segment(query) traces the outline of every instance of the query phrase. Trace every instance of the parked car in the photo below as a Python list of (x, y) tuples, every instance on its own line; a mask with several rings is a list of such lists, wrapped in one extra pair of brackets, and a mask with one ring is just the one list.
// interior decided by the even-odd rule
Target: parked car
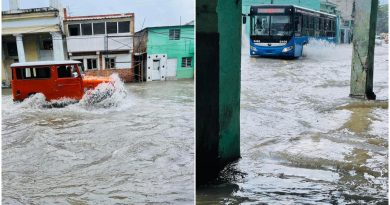
[(12, 79), (11, 83), (13, 96), (14, 101), (21, 101), (36, 93), (42, 93), (48, 101), (63, 98), (68, 98), (76, 100), (80, 100), (86, 91), (94, 88), (101, 83), (112, 83), (111, 79), (106, 77), (85, 77), (80, 69), (79, 64), (82, 62), (76, 61), (38, 61), (36, 62), (15, 63), (11, 64), (12, 74)]

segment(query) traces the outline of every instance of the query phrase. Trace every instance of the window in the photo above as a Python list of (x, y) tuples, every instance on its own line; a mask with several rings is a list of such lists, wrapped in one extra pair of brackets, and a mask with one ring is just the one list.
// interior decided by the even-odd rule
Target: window
[(115, 68), (115, 58), (105, 58), (105, 61), (106, 69)]
[(192, 58), (190, 57), (183, 57), (182, 59), (182, 63), (181, 67), (185, 67), (186, 68), (191, 67), (192, 63)]
[(106, 27), (107, 31), (107, 34), (116, 33), (117, 33), (117, 22), (106, 22), (106, 25), (107, 29)]
[(296, 16), (294, 17), (295, 31), (300, 33), (301, 32), (302, 24), (302, 17), (300, 16)]
[(62, 65), (57, 67), (58, 78), (67, 78), (76, 77), (78, 76), (77, 71), (74, 65)]
[(101, 23), (93, 23), (93, 31), (94, 35), (97, 34), (105, 34), (105, 23), (103, 22)]
[(84, 66), (83, 59), (72, 59), (72, 60), (81, 62), (78, 64), (78, 66), (81, 70), (82, 71), (84, 72)]
[(80, 24), (70, 24), (72, 25), (68, 25), (69, 35), (72, 36), (79, 36), (80, 34)]
[(316, 31), (319, 30), (319, 18), (315, 17), (314, 18), (314, 28)]
[(26, 79), (24, 80), (33, 79), (46, 79), (50, 78), (50, 67), (37, 67), (35, 68), (15, 68), (16, 70), (16, 75), (17, 79)]
[(308, 25), (309, 29), (313, 29), (314, 28), (313, 21), (313, 17), (311, 16), (309, 16), (308, 19), (309, 22), (308, 23), (309, 27)]
[(125, 21), (123, 22), (118, 22), (118, 25), (119, 33), (129, 33), (130, 31), (130, 21)]
[(43, 39), (41, 42), (41, 49), (44, 50), (53, 50), (53, 43), (51, 39)]
[(6, 44), (7, 46), (7, 50), (8, 56), (18, 56), (17, 49), (17, 47), (16, 42), (10, 42)]
[(325, 29), (326, 31), (330, 30), (330, 26), (329, 21), (327, 18), (325, 21)]
[(269, 30), (270, 16), (266, 16), (260, 15), (262, 16), (255, 16), (252, 18), (251, 19), (252, 23), (250, 24), (253, 26), (251, 30), (251, 34), (254, 35), (269, 35)]
[(88, 24), (81, 24), (82, 34), (83, 35), (92, 35), (92, 24), (90, 23), (86, 23)]
[(169, 40), (180, 40), (180, 29), (170, 29), (169, 32)]
[(96, 69), (97, 67), (97, 59), (87, 59), (87, 69)]
[(303, 17), (303, 22), (302, 31), (303, 35), (307, 35), (308, 33), (308, 29), (307, 31), (308, 27), (308, 18), (305, 14)]

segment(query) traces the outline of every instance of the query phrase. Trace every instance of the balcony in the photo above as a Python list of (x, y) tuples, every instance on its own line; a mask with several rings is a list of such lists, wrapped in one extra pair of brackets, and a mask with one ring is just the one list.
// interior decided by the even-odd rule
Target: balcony
[(108, 35), (110, 36), (102, 35), (77, 36), (66, 36), (67, 44), (67, 48), (69, 53), (78, 52), (86, 52), (109, 51), (121, 51), (132, 50), (133, 44), (133, 37), (131, 37), (127, 34), (128, 35), (119, 34), (114, 35)]

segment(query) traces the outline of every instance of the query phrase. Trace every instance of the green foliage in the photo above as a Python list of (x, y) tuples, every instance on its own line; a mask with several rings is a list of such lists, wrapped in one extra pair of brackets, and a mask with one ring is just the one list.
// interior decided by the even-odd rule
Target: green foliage
[(388, 33), (388, 4), (378, 5), (377, 23), (376, 30), (377, 34), (384, 33)]

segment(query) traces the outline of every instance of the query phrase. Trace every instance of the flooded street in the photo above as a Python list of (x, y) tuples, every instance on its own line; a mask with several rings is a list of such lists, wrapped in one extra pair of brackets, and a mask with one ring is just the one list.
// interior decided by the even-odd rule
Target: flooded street
[(352, 50), (352, 45), (321, 45), (317, 42), (305, 47), (304, 57), (296, 60), (287, 60), (263, 58), (250, 58), (248, 46), (243, 46), (241, 74), (241, 159), (232, 164), (222, 171), (220, 179), (212, 185), (202, 187), (197, 193), (197, 204), (257, 204), (261, 203), (268, 204), (388, 204), (388, 89), (388, 45), (377, 46), (375, 52), (374, 91), (377, 96), (377, 101), (365, 101), (349, 98)]
[(194, 80), (155, 82), (137, 84), (126, 84), (127, 96), (122, 99), (114, 99), (116, 106), (108, 108), (86, 107), (78, 103), (62, 108), (47, 109), (40, 106), (43, 102), (38, 99), (29, 99), (19, 104), (14, 104), (9, 90), (3, 90), (2, 103), (3, 107), (2, 114), (3, 119), (2, 132), (2, 196), (3, 204), (105, 204), (165, 203), (184, 204), (192, 204), (194, 200), (194, 118)]

